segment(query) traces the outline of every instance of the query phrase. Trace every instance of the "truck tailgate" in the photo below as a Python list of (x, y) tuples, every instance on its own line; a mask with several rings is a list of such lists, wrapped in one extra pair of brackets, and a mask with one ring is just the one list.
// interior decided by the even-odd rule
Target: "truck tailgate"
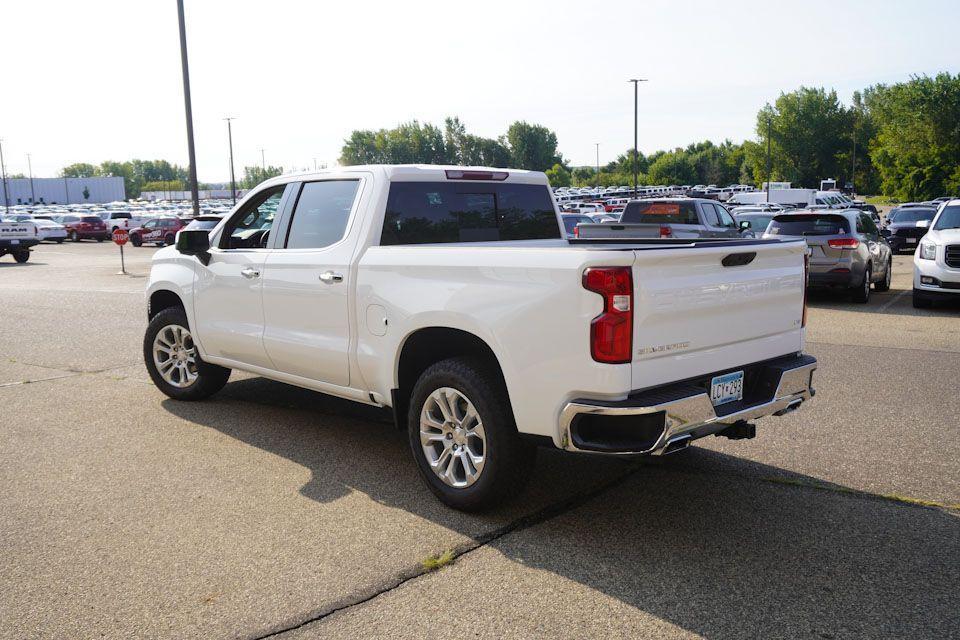
[(634, 251), (633, 279), (635, 288), (632, 383), (635, 390), (733, 368), (803, 350), (804, 255), (807, 246), (801, 241), (770, 244), (742, 244), (726, 246), (722, 243), (685, 248)]

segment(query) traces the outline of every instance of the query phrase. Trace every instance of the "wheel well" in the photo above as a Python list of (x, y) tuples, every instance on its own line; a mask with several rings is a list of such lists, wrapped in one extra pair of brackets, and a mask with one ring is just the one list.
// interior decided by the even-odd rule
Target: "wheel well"
[(403, 345), (398, 364), (398, 388), (392, 391), (393, 410), (395, 423), (399, 429), (406, 429), (406, 419), (409, 406), (409, 400), (416, 382), (424, 371), (433, 364), (449, 358), (467, 356), (480, 358), (488, 362), (499, 377), (499, 383), (506, 389), (502, 371), (496, 356), (490, 347), (482, 339), (471, 333), (456, 329), (441, 327), (422, 328), (409, 336)]
[(152, 318), (160, 312), (167, 308), (176, 307), (184, 308), (182, 301), (178, 295), (168, 290), (158, 290), (151, 295), (148, 306), (148, 320)]

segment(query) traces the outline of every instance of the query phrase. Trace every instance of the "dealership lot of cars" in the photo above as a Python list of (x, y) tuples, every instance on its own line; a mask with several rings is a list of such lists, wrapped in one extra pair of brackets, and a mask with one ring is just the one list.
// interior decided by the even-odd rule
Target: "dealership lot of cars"
[[(252, 376), (235, 375), (218, 397), (200, 404), (168, 401), (152, 386), (138, 354), (146, 320), (142, 290), (153, 248), (128, 251), (126, 276), (117, 275), (118, 249), (110, 243), (38, 244), (27, 264), (1, 260), (0, 387), (4, 419), (0, 471), (0, 582), (0, 637), (260, 637), (273, 632), (283, 637), (518, 635), (665, 637), (815, 636), (832, 637), (949, 637), (956, 634), (960, 576), (960, 433), (953, 426), (960, 411), (958, 306), (913, 309), (914, 255), (892, 254), (890, 291), (875, 290), (867, 306), (832, 291), (811, 291), (807, 350), (820, 361), (810, 407), (766, 425), (747, 443), (710, 438), (673, 457), (633, 461), (581, 458), (546, 450), (525, 499), (476, 517), (446, 509), (422, 490), (404, 438), (377, 412)], [(190, 224), (216, 224), (215, 214)]]

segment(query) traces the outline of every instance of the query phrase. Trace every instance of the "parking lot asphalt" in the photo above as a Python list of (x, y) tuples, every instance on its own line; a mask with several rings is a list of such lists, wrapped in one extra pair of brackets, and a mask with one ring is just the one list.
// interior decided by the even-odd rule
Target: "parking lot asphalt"
[(41, 245), (26, 265), (0, 260), (0, 613), (0, 638), (125, 637), (637, 637), (960, 637), (960, 378), (960, 307), (915, 311), (910, 303), (911, 256), (896, 256), (893, 289), (860, 306), (829, 293), (811, 295), (807, 350), (819, 359), (816, 399), (792, 415), (760, 421), (756, 440), (703, 439), (684, 454), (631, 462), (542, 451), (532, 486), (511, 504), (484, 515), (465, 515), (442, 507), (420, 483), (405, 442), (380, 412), (252, 376), (236, 373), (223, 392), (203, 403), (169, 401), (150, 384), (140, 356), (145, 317), (143, 292), (152, 248), (126, 249), (128, 275), (117, 275), (120, 254), (113, 244)]

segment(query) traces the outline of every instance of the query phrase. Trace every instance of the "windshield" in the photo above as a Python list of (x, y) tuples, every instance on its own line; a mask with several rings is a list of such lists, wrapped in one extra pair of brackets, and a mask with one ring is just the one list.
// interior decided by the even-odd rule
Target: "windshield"
[(960, 229), (960, 206), (948, 206), (943, 209), (934, 227), (935, 230), (952, 229)]
[(929, 221), (933, 219), (936, 213), (936, 209), (913, 208), (908, 209), (899, 209), (892, 212), (897, 223), (909, 223), (924, 220)]
[(770, 223), (766, 233), (772, 235), (803, 236), (828, 235), (838, 235), (847, 233), (850, 226), (848, 222), (843, 216), (833, 215), (791, 215), (789, 216), (776, 216)]

